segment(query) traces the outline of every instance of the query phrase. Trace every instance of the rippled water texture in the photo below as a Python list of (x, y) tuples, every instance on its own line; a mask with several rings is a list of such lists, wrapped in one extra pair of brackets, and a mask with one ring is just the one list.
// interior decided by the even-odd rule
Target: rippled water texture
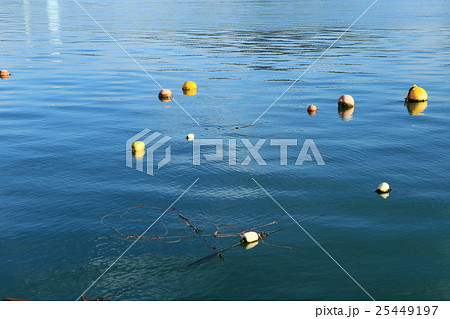
[[(87, 292), (89, 298), (112, 296), (117, 300), (370, 300), (369, 294), (378, 300), (446, 300), (450, 299), (449, 182), (449, 138), (450, 4), (445, 0), (427, 1), (426, 9), (418, 10), (423, 1), (379, 1), (308, 70), (309, 66), (368, 8), (372, 1), (79, 1), (84, 8), (134, 58), (135, 62), (73, 1), (4, 1), (0, 13), (0, 67), (13, 75), (0, 82), (0, 206), (0, 295), (31, 300), (75, 300), (134, 241), (125, 237), (139, 235), (198, 178), (198, 182), (173, 206), (206, 236), (215, 233), (217, 224), (226, 235), (277, 221), (256, 231), (274, 232), (253, 248), (233, 247), (217, 257), (186, 267), (195, 261), (236, 243), (240, 237), (186, 237), (196, 233), (171, 208), (145, 235), (165, 235), (183, 238), (140, 240)], [(151, 175), (126, 166), (126, 140), (146, 128), (170, 137), (171, 161)], [(223, 161), (208, 161), (202, 156), (201, 165), (193, 166), (192, 142), (184, 139), (189, 132), (197, 138), (221, 139), (225, 145)], [(326, 165), (305, 161), (302, 166), (294, 165), (304, 140), (313, 139)], [(406, 108), (403, 97), (414, 83), (428, 90), (428, 107)], [(259, 152), (268, 165), (242, 164), (249, 153), (240, 139), (248, 139), (252, 144), (267, 139)], [(252, 179), (258, 182), (368, 293), (359, 288)], [(353, 116), (344, 120), (338, 115), (337, 100), (341, 94), (351, 94), (356, 101)], [(287, 165), (280, 165), (280, 147), (271, 145), (268, 139), (297, 139), (298, 145), (288, 147)], [(176, 101), (162, 103), (157, 98), (160, 87), (138, 66), (137, 62), (163, 87), (173, 90)], [(197, 82), (198, 90), (195, 96), (182, 95), (181, 86), (187, 79)], [(394, 189), (386, 200), (373, 191), (384, 180)], [(125, 219), (114, 213), (102, 221), (123, 233), (124, 237), (100, 221), (105, 214), (138, 206), (152, 206), (130, 209)], [(307, 69), (306, 73), (252, 126), (255, 120)], [(236, 140), (236, 165), (229, 165), (229, 144)], [(309, 116), (305, 110), (310, 103), (318, 107), (317, 115)], [(163, 160), (165, 147), (155, 152), (155, 161)], [(202, 154), (213, 154), (213, 147), (205, 147)], [(175, 102), (199, 123), (199, 127)]]

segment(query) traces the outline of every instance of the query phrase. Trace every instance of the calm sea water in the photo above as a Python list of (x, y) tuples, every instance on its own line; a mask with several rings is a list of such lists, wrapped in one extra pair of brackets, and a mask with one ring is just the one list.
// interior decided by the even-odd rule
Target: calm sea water
[[(234, 245), (239, 237), (189, 237), (138, 241), (87, 293), (89, 298), (113, 296), (115, 300), (365, 300), (371, 299), (253, 181), (253, 177), (376, 300), (450, 300), (449, 171), (450, 5), (446, 0), (427, 1), (426, 10), (418, 10), (423, 1), (378, 1), (253, 127), (233, 128), (252, 124), (369, 5), (372, 1), (80, 1), (84, 8), (164, 87), (172, 89), (176, 99), (201, 126), (195, 124), (174, 102), (162, 103), (156, 98), (160, 89), (74, 1), (3, 1), (0, 16), (0, 66), (13, 74), (8, 80), (0, 81), (0, 206), (0, 295), (32, 300), (75, 300), (132, 243), (100, 222), (105, 214), (138, 206), (160, 207), (131, 209), (125, 217), (148, 222), (124, 220), (114, 213), (102, 220), (127, 235), (139, 235), (199, 177), (198, 181), (174, 206), (205, 234), (213, 234), (217, 223), (227, 235), (274, 221), (278, 224), (262, 227), (257, 231), (277, 231), (253, 248), (234, 247), (218, 257), (187, 267), (191, 263), (214, 252), (211, 246), (221, 249)], [(171, 137), (172, 161), (150, 176), (126, 165), (125, 141), (145, 128)], [(192, 143), (184, 139), (189, 132), (198, 138), (223, 139), (225, 146), (224, 161), (202, 161), (200, 166), (192, 166)], [(412, 116), (402, 101), (413, 83), (425, 88), (429, 95), (428, 108)], [(327, 165), (319, 166), (314, 161), (294, 166), (304, 139), (313, 139)], [(240, 165), (249, 154), (240, 139), (267, 139), (260, 152), (268, 165)], [(168, 236), (189, 236), (194, 233), (172, 209), (159, 220), (168, 228)], [(353, 117), (349, 122), (339, 118), (336, 101), (341, 94), (351, 94), (356, 101)], [(299, 146), (289, 146), (288, 165), (279, 166), (279, 147), (269, 145), (269, 139), (297, 139)], [(196, 96), (183, 96), (180, 85), (189, 79), (195, 81), (199, 88)], [(237, 166), (228, 165), (228, 142), (237, 139)], [(381, 181), (389, 182), (393, 190), (386, 200), (373, 192)], [(158, 222), (146, 235), (164, 235), (164, 227)], [(306, 108), (310, 103), (319, 106), (316, 116), (308, 116)], [(154, 154), (157, 161), (164, 157), (163, 148)]]

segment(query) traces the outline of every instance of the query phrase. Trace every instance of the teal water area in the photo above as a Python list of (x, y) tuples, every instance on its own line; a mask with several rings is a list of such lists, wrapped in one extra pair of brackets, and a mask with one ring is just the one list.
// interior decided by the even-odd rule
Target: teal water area
[[(130, 221), (113, 214), (102, 220), (127, 235), (139, 235), (199, 177), (198, 181), (173, 205), (205, 234), (213, 234), (217, 223), (226, 235), (277, 221), (256, 231), (276, 231), (250, 250), (237, 246), (216, 257), (185, 267), (197, 260), (236, 243), (239, 237), (187, 237), (168, 239), (139, 240), (87, 293), (88, 299), (114, 295), (114, 300), (370, 300), (369, 294), (376, 300), (450, 300), (449, 177), (450, 5), (446, 0), (428, 1), (424, 10), (421, 0), (379, 1), (253, 125), (249, 126), (369, 7), (372, 1), (101, 1), (78, 1), (162, 87), (172, 89), (176, 100), (201, 126), (197, 125), (175, 102), (161, 103), (157, 97), (160, 87), (73, 1), (7, 1), (3, 1), (0, 13), (0, 67), (12, 73), (9, 79), (0, 81), (0, 284), (0, 295), (29, 300), (76, 300), (133, 242), (100, 222), (105, 214), (138, 206), (152, 206), (131, 209), (125, 217), (146, 221)], [(126, 166), (126, 140), (146, 128), (170, 137), (171, 161), (151, 175)], [(197, 139), (223, 139), (224, 160), (208, 161), (201, 155), (201, 165), (193, 166), (193, 142), (184, 140), (187, 133), (194, 133)], [(145, 235), (162, 235), (189, 236), (195, 233), (171, 208)], [(409, 111), (404, 104), (405, 95), (414, 83), (426, 89), (430, 97), (426, 108)], [(294, 166), (304, 140), (313, 139), (326, 165), (309, 161)], [(249, 154), (241, 139), (254, 143), (267, 139), (259, 152), (268, 165), (240, 165)], [(352, 119), (339, 118), (336, 100), (343, 94), (351, 94), (356, 100)], [(367, 292), (358, 287), (252, 179), (256, 180)], [(269, 139), (297, 139), (298, 145), (288, 147), (287, 165), (280, 165), (280, 147), (270, 145)], [(196, 96), (182, 95), (181, 85), (191, 79), (199, 85)], [(228, 165), (228, 143), (236, 139), (238, 165)], [(394, 189), (386, 200), (373, 191), (384, 180)], [(310, 103), (318, 106), (317, 115), (309, 116), (305, 110)], [(154, 153), (156, 162), (164, 158), (163, 148)], [(214, 149), (205, 147), (202, 154), (212, 154)]]

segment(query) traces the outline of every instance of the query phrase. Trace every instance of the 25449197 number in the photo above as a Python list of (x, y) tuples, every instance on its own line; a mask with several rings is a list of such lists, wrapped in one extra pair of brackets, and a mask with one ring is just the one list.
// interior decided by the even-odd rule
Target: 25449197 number
[(435, 315), (438, 308), (438, 306), (404, 306), (400, 307), (396, 306), (390, 307), (392, 306), (376, 306), (377, 310), (376, 315), (385, 316), (394, 314), (395, 315), (422, 315), (426, 316), (429, 315), (433, 316)]

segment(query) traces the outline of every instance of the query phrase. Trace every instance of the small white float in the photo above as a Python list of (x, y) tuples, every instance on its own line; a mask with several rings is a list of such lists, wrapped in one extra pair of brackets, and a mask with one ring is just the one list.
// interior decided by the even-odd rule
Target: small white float
[(258, 241), (260, 239), (260, 235), (258, 233), (251, 231), (249, 232), (247, 232), (241, 235), (241, 242), (246, 243), (250, 243)]

